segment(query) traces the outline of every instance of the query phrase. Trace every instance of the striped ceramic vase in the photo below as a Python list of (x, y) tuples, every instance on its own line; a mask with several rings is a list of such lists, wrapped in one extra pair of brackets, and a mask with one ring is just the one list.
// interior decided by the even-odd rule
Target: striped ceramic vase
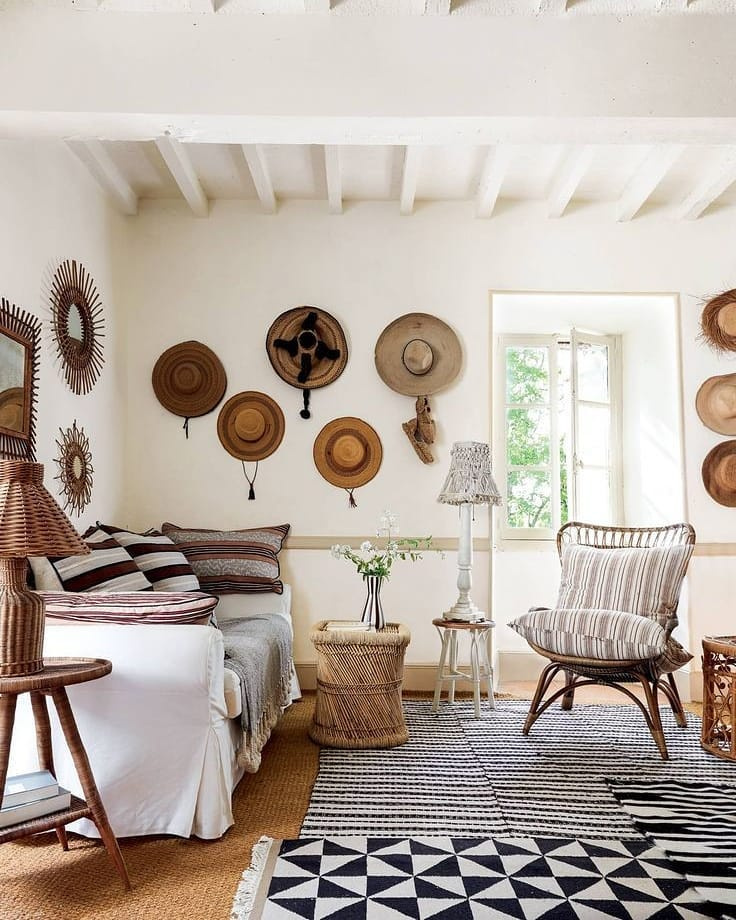
[(373, 575), (364, 575), (363, 577), (367, 587), (367, 596), (362, 616), (361, 621), (368, 624), (377, 629), (382, 629), (385, 625), (385, 619), (381, 601), (380, 593), (383, 580), (383, 576)]

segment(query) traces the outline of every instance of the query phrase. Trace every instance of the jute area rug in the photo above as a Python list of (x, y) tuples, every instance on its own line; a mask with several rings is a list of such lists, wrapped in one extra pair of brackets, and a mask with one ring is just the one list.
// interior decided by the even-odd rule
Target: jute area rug
[(515, 917), (519, 920), (632, 918), (650, 920), (728, 916), (716, 905), (706, 903), (685, 878), (644, 835), (611, 791), (608, 780), (736, 783), (732, 765), (706, 755), (699, 746), (699, 720), (690, 715), (687, 729), (679, 729), (670, 714), (662, 712), (671, 760), (662, 762), (638, 710), (628, 706), (577, 706), (570, 712), (548, 711), (526, 738), (520, 733), (529, 703), (505, 701), (476, 721), (470, 704), (460, 703), (432, 715), (429, 701), (406, 701), (405, 708), (411, 741), (396, 749), (358, 751), (322, 749), (318, 776), (298, 841), (262, 841), (255, 851), (253, 870), (246, 872), (233, 908), (236, 920), (395, 918), (454, 920)]

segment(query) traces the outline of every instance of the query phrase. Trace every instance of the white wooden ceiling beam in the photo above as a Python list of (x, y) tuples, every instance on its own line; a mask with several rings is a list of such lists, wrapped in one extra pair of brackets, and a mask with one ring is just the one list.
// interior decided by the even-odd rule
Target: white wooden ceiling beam
[(277, 208), (276, 198), (263, 146), (259, 144), (241, 145), (263, 212), (271, 214), (275, 213)]
[(495, 208), (506, 173), (512, 157), (512, 149), (507, 145), (498, 145), (488, 151), (476, 194), (476, 218), (490, 218)]
[(209, 213), (209, 203), (184, 145), (172, 137), (164, 136), (156, 139), (156, 146), (179, 189), (194, 215), (198, 217), (207, 217)]
[(616, 207), (616, 220), (621, 222), (631, 220), (638, 212), (650, 197), (675, 161), (681, 154), (684, 148), (678, 144), (664, 147), (655, 146), (650, 149), (629, 179), (619, 200)]
[(422, 148), (417, 146), (407, 146), (405, 152), (401, 184), (400, 199), (400, 215), (407, 216), (413, 213), (420, 168), (422, 155)]
[(568, 206), (590, 165), (593, 155), (594, 148), (589, 145), (571, 149), (564, 158), (554, 182), (548, 200), (548, 216), (554, 218), (558, 218), (562, 216)]
[(67, 142), (67, 146), (80, 160), (87, 168), (103, 190), (112, 200), (119, 211), (126, 215), (136, 215), (138, 207), (138, 197), (133, 189), (116, 165), (103, 145), (101, 141), (94, 139), (88, 140), (72, 140)]
[(427, 15), (449, 15), (452, 10), (452, 0), (425, 0), (424, 5), (424, 13)]
[(326, 182), (329, 212), (333, 214), (343, 214), (342, 185), (340, 146), (328, 145), (324, 149)]
[(727, 190), (736, 179), (736, 149), (731, 149), (723, 155), (717, 165), (695, 188), (676, 211), (676, 217), (680, 219), (696, 219)]

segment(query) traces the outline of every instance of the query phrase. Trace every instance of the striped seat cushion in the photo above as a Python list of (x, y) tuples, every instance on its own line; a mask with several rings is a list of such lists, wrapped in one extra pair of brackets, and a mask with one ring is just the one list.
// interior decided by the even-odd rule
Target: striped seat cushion
[(170, 538), (155, 530), (150, 530), (142, 534), (111, 525), (101, 524), (96, 525), (123, 546), (141, 571), (151, 583), (155, 592), (175, 592), (198, 591), (200, 587), (199, 581), (186, 557), (174, 544)]
[(127, 592), (152, 591), (152, 584), (139, 569), (124, 547), (102, 530), (95, 529), (85, 533), (83, 538), (90, 550), (89, 555), (76, 555), (49, 559), (58, 576), (64, 591), (79, 592)]
[(46, 603), (46, 617), (64, 621), (127, 624), (207, 624), (212, 620), (214, 610), (218, 602), (217, 598), (200, 592), (159, 592), (155, 593), (125, 592), (105, 595), (65, 592), (58, 593), (40, 592)]
[(517, 618), (508, 625), (535, 646), (558, 655), (598, 660), (624, 661), (649, 659), (664, 655), (667, 645), (667, 637), (664, 629), (654, 620), (631, 613), (605, 609), (582, 609), (576, 610), (555, 608), (551, 609), (535, 609)]
[(278, 555), (290, 528), (290, 524), (268, 527), (230, 531), (182, 528), (170, 523), (163, 523), (161, 529), (185, 555), (198, 579), (202, 589), (216, 594), (229, 594), (271, 592), (279, 594), (283, 592)]
[(602, 549), (576, 545), (568, 545), (563, 548), (561, 583), (556, 605), (557, 609), (602, 609), (628, 612), (653, 619), (669, 634), (677, 626), (676, 610), (681, 586), (693, 550), (692, 546)]

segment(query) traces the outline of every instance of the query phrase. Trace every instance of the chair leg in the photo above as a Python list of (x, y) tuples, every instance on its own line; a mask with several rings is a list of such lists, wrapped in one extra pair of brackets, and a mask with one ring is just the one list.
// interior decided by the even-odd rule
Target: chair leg
[(566, 687), (569, 688), (562, 698), (561, 707), (562, 711), (570, 711), (573, 707), (575, 691), (574, 680), (574, 676), (572, 672), (568, 670), (565, 671), (566, 683)]
[(528, 734), (539, 714), (539, 707), (543, 697), (551, 682), (560, 667), (557, 663), (553, 662), (546, 666), (540, 675), (539, 679), (522, 732), (524, 736)]
[(647, 724), (663, 760), (668, 760), (669, 758), (660, 716), (657, 694), (657, 682), (650, 682), (647, 678), (642, 675), (637, 675), (641, 684), (644, 689), (649, 717), (647, 720)]
[[(677, 725), (682, 728), (687, 727), (687, 717), (683, 707), (673, 672), (667, 674), (667, 685), (662, 684), (662, 687), (665, 692), (674, 713)], [(667, 692), (668, 687), (670, 692)]]

